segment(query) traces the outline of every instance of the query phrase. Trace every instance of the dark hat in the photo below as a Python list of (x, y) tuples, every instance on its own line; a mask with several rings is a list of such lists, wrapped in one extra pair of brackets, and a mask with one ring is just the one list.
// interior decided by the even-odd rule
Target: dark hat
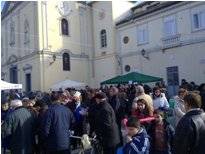
[(102, 92), (100, 92), (96, 94), (95, 97), (95, 98), (99, 99), (103, 99), (107, 98), (106, 94)]

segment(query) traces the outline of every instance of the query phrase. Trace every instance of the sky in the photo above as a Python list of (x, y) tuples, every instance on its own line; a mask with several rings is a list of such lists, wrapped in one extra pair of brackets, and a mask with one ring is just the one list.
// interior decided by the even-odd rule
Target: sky
[[(2, 12), (3, 7), (5, 3), (5, 1), (1, 1), (1, 10)], [(144, 1), (142, 0), (138, 1), (134, 4), (136, 5)]]
[(1, 11), (2, 11), (5, 1), (1, 1)]

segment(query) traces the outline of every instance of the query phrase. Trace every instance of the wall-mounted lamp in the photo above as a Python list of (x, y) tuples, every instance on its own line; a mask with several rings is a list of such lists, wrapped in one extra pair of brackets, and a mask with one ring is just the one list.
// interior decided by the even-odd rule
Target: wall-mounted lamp
[(56, 60), (56, 56), (55, 53), (52, 57), (53, 61), (51, 62), (50, 63), (51, 66)]
[(149, 60), (149, 57), (147, 52), (143, 49), (142, 48), (141, 54), (142, 56), (148, 60)]
[(121, 64), (121, 60), (119, 55), (116, 55), (117, 60), (118, 64), (119, 67)]

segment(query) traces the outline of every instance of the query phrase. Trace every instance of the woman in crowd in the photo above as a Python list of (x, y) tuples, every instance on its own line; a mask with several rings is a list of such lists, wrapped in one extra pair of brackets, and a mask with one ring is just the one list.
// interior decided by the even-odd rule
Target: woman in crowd
[(180, 120), (185, 114), (186, 112), (184, 104), (184, 97), (187, 93), (187, 91), (185, 89), (181, 88), (180, 88), (178, 92), (178, 95), (174, 97), (174, 109), (176, 116), (175, 126), (177, 126), (177, 125)]

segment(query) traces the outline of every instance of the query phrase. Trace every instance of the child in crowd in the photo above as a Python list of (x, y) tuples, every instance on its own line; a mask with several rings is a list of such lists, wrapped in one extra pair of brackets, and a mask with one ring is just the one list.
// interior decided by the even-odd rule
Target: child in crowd
[(164, 118), (164, 113), (162, 110), (158, 109), (157, 108), (154, 112), (155, 121), (152, 121), (150, 126), (148, 130), (148, 133), (152, 140), (151, 144), (151, 148), (150, 153), (153, 154), (172, 154), (173, 152), (173, 143), (174, 129)]
[(134, 117), (130, 117), (132, 118), (128, 119), (127, 124), (126, 122), (128, 135), (127, 138), (127, 142), (123, 148), (123, 154), (135, 154), (133, 153), (149, 154), (150, 144), (149, 137), (144, 129), (140, 126), (140, 122), (138, 118)]
[(158, 109), (165, 110), (169, 108), (169, 104), (167, 100), (167, 98), (166, 98), (164, 93), (161, 93), (160, 89), (158, 87), (154, 87), (153, 90), (153, 105), (154, 109)]
[(137, 118), (142, 119), (144, 118), (153, 116), (153, 112), (149, 106), (148, 106), (146, 101), (143, 99), (138, 99), (137, 102), (137, 109), (133, 110), (132, 112), (132, 116), (139, 117)]
[(132, 112), (132, 116), (135, 117), (139, 118), (141, 123), (144, 127), (146, 130), (149, 126), (150, 124), (150, 120), (151, 122), (154, 118), (153, 119), (150, 117), (153, 117), (153, 111), (144, 99), (139, 99), (136, 101), (137, 105), (137, 109), (133, 110)]

